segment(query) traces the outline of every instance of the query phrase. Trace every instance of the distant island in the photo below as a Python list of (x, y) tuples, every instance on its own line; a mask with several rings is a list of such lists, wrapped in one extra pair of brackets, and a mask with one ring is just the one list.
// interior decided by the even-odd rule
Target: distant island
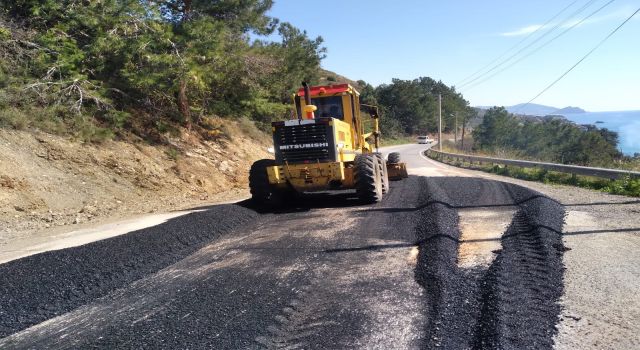
[(569, 106), (555, 111), (554, 114), (577, 114), (586, 113), (586, 112), (583, 108)]
[[(586, 113), (586, 111), (579, 107), (569, 106), (562, 108), (531, 103), (527, 104), (522, 103), (516, 105), (505, 107), (510, 113), (518, 114), (521, 115), (538, 116), (557, 115), (574, 114)], [(487, 109), (489, 108), (483, 107), (477, 107), (483, 109)]]

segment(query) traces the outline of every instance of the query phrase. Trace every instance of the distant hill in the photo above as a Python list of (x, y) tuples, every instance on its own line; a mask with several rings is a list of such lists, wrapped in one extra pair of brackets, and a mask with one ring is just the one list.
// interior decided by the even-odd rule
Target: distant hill
[(319, 80), (320, 85), (330, 85), (334, 84), (347, 83), (354, 87), (358, 90), (361, 90), (361, 88), (358, 83), (358, 82), (343, 76), (331, 71), (320, 68), (320, 73), (320, 82)]
[[(566, 107), (560, 109), (556, 107), (537, 104), (532, 103), (528, 104), (521, 103), (516, 105), (504, 107), (511, 113), (522, 115), (536, 116), (559, 115), (570, 114), (585, 113), (586, 111), (582, 108), (570, 106)], [(486, 109), (491, 108), (483, 106), (476, 108)]]
[(578, 107), (567, 106), (569, 107), (565, 107), (554, 112), (554, 114), (561, 114), (559, 115), (566, 114), (574, 114), (585, 113), (587, 112), (583, 109)]
[(559, 109), (555, 107), (536, 104), (531, 103), (527, 104), (522, 103), (512, 106), (505, 107), (511, 113), (524, 114), (529, 115), (542, 116), (546, 115), (553, 114)]

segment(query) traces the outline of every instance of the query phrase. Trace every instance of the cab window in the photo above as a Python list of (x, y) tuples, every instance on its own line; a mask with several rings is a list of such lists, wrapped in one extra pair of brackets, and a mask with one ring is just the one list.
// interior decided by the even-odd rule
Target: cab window
[(342, 96), (331, 96), (327, 97), (319, 97), (311, 99), (312, 104), (317, 107), (315, 114), (316, 117), (331, 117), (342, 120), (344, 116), (342, 100)]

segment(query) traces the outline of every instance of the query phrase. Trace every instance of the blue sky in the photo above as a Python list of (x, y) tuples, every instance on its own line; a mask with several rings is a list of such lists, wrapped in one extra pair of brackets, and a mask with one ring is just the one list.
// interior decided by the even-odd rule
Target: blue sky
[[(374, 85), (390, 83), (392, 78), (411, 79), (421, 76), (429, 76), (450, 85), (456, 85), (472, 105), (511, 105), (528, 101), (568, 69), (640, 6), (639, 0), (616, 0), (580, 24), (575, 24), (612, 0), (572, 0), (552, 1), (474, 0), (421, 1), (345, 0), (305, 1), (277, 0), (269, 14), (307, 31), (310, 36), (322, 35), (329, 53), (322, 66), (354, 80), (362, 79)], [(534, 102), (559, 107), (578, 106), (591, 111), (640, 110), (640, 12), (579, 66)], [(506, 66), (572, 26), (568, 32), (511, 67), (481, 83), (483, 77), (466, 86), (463, 80), (530, 35), (528, 39), (502, 58), (507, 58), (540, 37), (537, 42), (501, 67)], [(559, 16), (545, 27), (538, 28), (566, 8)], [(497, 67), (486, 77), (501, 70)]]

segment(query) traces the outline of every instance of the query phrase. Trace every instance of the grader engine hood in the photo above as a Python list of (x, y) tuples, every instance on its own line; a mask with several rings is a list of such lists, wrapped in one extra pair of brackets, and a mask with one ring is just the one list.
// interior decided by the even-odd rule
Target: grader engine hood
[(272, 123), (273, 129), (273, 135), (276, 163), (281, 164), (302, 164), (332, 162), (336, 161), (337, 157), (332, 118), (318, 118), (306, 120), (294, 120)]

